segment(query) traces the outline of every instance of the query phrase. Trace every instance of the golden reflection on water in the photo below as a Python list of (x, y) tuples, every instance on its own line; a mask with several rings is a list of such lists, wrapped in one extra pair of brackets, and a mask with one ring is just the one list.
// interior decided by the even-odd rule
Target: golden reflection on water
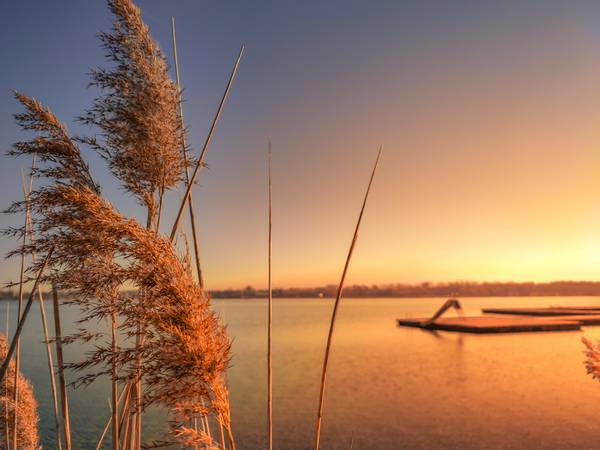
[[(600, 384), (585, 374), (581, 337), (600, 338), (600, 327), (590, 327), (581, 332), (523, 333), (492, 335), (474, 335), (443, 332), (433, 333), (417, 329), (396, 327), (395, 318), (431, 315), (445, 299), (343, 299), (331, 356), (324, 416), (323, 449), (347, 449), (353, 435), (355, 449), (453, 449), (596, 448), (600, 438)], [(322, 358), (332, 300), (274, 299), (274, 447), (283, 450), (307, 449), (312, 445)], [(214, 303), (235, 339), (233, 365), (229, 373), (234, 429), (240, 450), (263, 448), (265, 435), (266, 359), (266, 302), (258, 300), (219, 300)], [(93, 448), (107, 413), (108, 385), (98, 385), (72, 394), (78, 449)], [(42, 348), (30, 326), (25, 333), (26, 350), (24, 370), (32, 379), (42, 408), (42, 431), (51, 434), (49, 399), (44, 393), (47, 375), (43, 370)], [(600, 305), (600, 298), (493, 298), (460, 300), (468, 315), (478, 315), (482, 307), (573, 305)], [(155, 411), (145, 418), (146, 433), (156, 432), (162, 419)], [(76, 357), (78, 349), (71, 349), (71, 357)]]

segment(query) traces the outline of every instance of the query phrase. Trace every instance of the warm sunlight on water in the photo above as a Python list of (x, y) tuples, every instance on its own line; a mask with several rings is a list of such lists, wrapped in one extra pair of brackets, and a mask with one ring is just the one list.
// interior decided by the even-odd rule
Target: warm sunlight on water
[[(536, 448), (550, 449), (595, 448), (600, 440), (600, 384), (584, 373), (581, 336), (600, 337), (600, 327), (577, 332), (476, 335), (445, 333), (434, 334), (416, 329), (398, 328), (394, 322), (397, 317), (429, 315), (442, 303), (442, 299), (344, 299), (341, 308), (330, 366), (323, 429), (323, 449), (347, 449), (353, 435), (355, 449), (439, 448), (468, 449), (513, 449)], [(312, 446), (319, 380), (326, 333), (332, 300), (274, 299), (274, 447), (283, 450), (304, 450)], [(229, 373), (234, 433), (240, 450), (264, 448), (265, 430), (265, 369), (266, 359), (265, 302), (257, 300), (217, 300), (213, 303), (229, 327), (230, 335), (234, 337), (232, 368)], [(75, 449), (94, 449), (108, 414), (108, 383), (70, 392), (70, 403)], [(41, 431), (45, 448), (53, 448), (51, 408), (45, 354), (38, 335), (39, 313), (36, 304), (24, 335), (23, 371), (33, 382), (41, 413)], [(461, 300), (468, 315), (478, 314), (481, 307), (573, 305), (600, 305), (600, 298), (486, 298)], [(161, 416), (155, 411), (145, 418), (144, 435), (157, 437)], [(73, 330), (75, 315), (73, 310), (63, 315), (64, 328)], [(72, 360), (83, 352), (70, 347), (66, 357)], [(0, 324), (4, 324), (5, 305), (1, 307)]]

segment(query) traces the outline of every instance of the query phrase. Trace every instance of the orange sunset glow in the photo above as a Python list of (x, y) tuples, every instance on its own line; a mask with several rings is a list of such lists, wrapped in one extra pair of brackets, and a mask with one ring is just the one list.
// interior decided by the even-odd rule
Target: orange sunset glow
[(600, 2), (584, 0), (453, 1), (385, 0), (232, 0), (227, 2), (143, 0), (5, 2), (0, 19), (0, 159), (0, 304), (0, 450), (140, 450), (150, 448), (205, 450), (590, 450), (600, 446)]
[[(210, 169), (203, 174), (195, 198), (208, 286), (213, 289), (266, 286), (264, 224), (266, 185), (266, 145), (269, 138), (273, 144), (274, 258), (274, 283), (278, 286), (305, 286), (337, 282), (340, 267), (369, 167), (379, 145), (383, 143), (383, 158), (348, 281), (357, 284), (462, 280), (541, 281), (571, 279), (600, 280), (597, 269), (600, 219), (595, 205), (600, 197), (598, 144), (600, 60), (597, 49), (598, 36), (590, 17), (597, 13), (595, 7), (533, 8), (524, 4), (513, 8), (497, 5), (480, 19), (476, 10), (471, 16), (442, 18), (443, 12), (407, 9), (423, 24), (438, 28), (399, 27), (380, 10), (372, 10), (359, 27), (352, 29), (354, 10), (347, 12), (339, 35), (297, 41), (284, 34), (280, 43), (269, 43), (256, 31), (245, 36), (251, 56), (241, 68), (240, 89), (234, 92), (206, 159)], [(200, 87), (194, 80), (204, 73), (190, 54), (195, 48), (183, 48), (182, 81), (186, 90), (186, 115), (192, 147), (200, 145), (222, 82), (216, 75)], [(3, 169), (4, 189), (11, 197), (18, 194), (18, 180), (7, 176), (19, 170), (15, 161), (8, 161)], [(142, 214), (131, 199), (109, 186), (121, 211)], [(276, 45), (285, 45), (286, 51), (273, 61), (271, 71), (262, 71)], [(158, 27), (156, 35), (163, 48), (170, 46), (168, 29)], [(223, 45), (222, 53), (235, 53), (236, 29)], [(95, 58), (74, 51), (83, 73)], [(76, 115), (78, 100), (61, 106), (67, 117)], [(228, 64), (223, 54), (216, 72), (225, 76)], [(5, 147), (17, 138), (11, 128), (5, 134)], [(86, 79), (78, 74), (70, 83), (85, 85)], [(105, 177), (92, 155), (92, 170)], [(182, 23), (182, 40), (193, 33)], [(2, 264), (15, 270), (15, 261)], [(56, 80), (53, 89), (60, 90), (61, 80)], [(310, 70), (299, 57), (311, 61)], [(165, 207), (170, 211), (177, 195)], [(6, 104), (6, 115), (14, 108)], [(86, 37), (93, 44), (93, 32)]]

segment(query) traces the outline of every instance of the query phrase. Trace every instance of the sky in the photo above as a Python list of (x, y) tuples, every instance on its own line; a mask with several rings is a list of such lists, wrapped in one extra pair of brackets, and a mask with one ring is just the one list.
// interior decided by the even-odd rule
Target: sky
[[(275, 286), (311, 286), (338, 282), (377, 148), (383, 144), (383, 153), (348, 276), (347, 283), (375, 284), (462, 280), (499, 281), (600, 280), (600, 3), (577, 1), (279, 1), (228, 2), (139, 0), (144, 19), (171, 63), (170, 17), (176, 19), (186, 125), (194, 152), (201, 147), (241, 43), (246, 48), (233, 89), (206, 158), (209, 168), (202, 172), (194, 192), (203, 267), (209, 289), (267, 285), (267, 142), (271, 139), (273, 151), (273, 273)], [(77, 136), (95, 133), (75, 120), (89, 105), (96, 92), (88, 87), (90, 68), (106, 65), (96, 34), (110, 27), (111, 17), (103, 1), (62, 0), (58, 2), (27, 0), (5, 4), (0, 19), (0, 148), (7, 151), (15, 141), (28, 137), (18, 130), (11, 115), (20, 110), (11, 93), (11, 88), (42, 100)], [(142, 210), (120, 187), (95, 154), (83, 150), (108, 199), (125, 215), (142, 218)], [(31, 161), (0, 156), (0, 208), (21, 197), (20, 173)], [(18, 278), (18, 260), (0, 261), (0, 282)], [(174, 215), (178, 196), (171, 194), (163, 221), (167, 230)], [(18, 224), (23, 218), (1, 215), (0, 228)], [(18, 244), (4, 237), (0, 241), (1, 254)]]

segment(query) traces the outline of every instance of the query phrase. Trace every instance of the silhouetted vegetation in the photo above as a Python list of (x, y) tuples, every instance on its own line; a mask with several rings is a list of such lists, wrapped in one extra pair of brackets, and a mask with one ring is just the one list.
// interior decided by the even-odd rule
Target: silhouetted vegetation
[[(347, 286), (344, 290), (344, 297), (403, 297), (407, 298), (424, 297), (444, 297), (448, 296), (469, 297), (541, 296), (600, 296), (600, 282), (592, 281), (559, 281), (542, 283), (528, 282), (461, 282), (435, 283), (426, 282), (418, 284), (358, 285)], [(273, 296), (279, 298), (299, 298), (336, 297), (337, 284), (316, 287), (300, 288), (279, 288), (273, 289)], [(235, 289), (213, 290), (211, 294), (213, 298), (264, 298), (267, 294), (266, 289), (258, 289), (248, 286), (242, 289)]]

